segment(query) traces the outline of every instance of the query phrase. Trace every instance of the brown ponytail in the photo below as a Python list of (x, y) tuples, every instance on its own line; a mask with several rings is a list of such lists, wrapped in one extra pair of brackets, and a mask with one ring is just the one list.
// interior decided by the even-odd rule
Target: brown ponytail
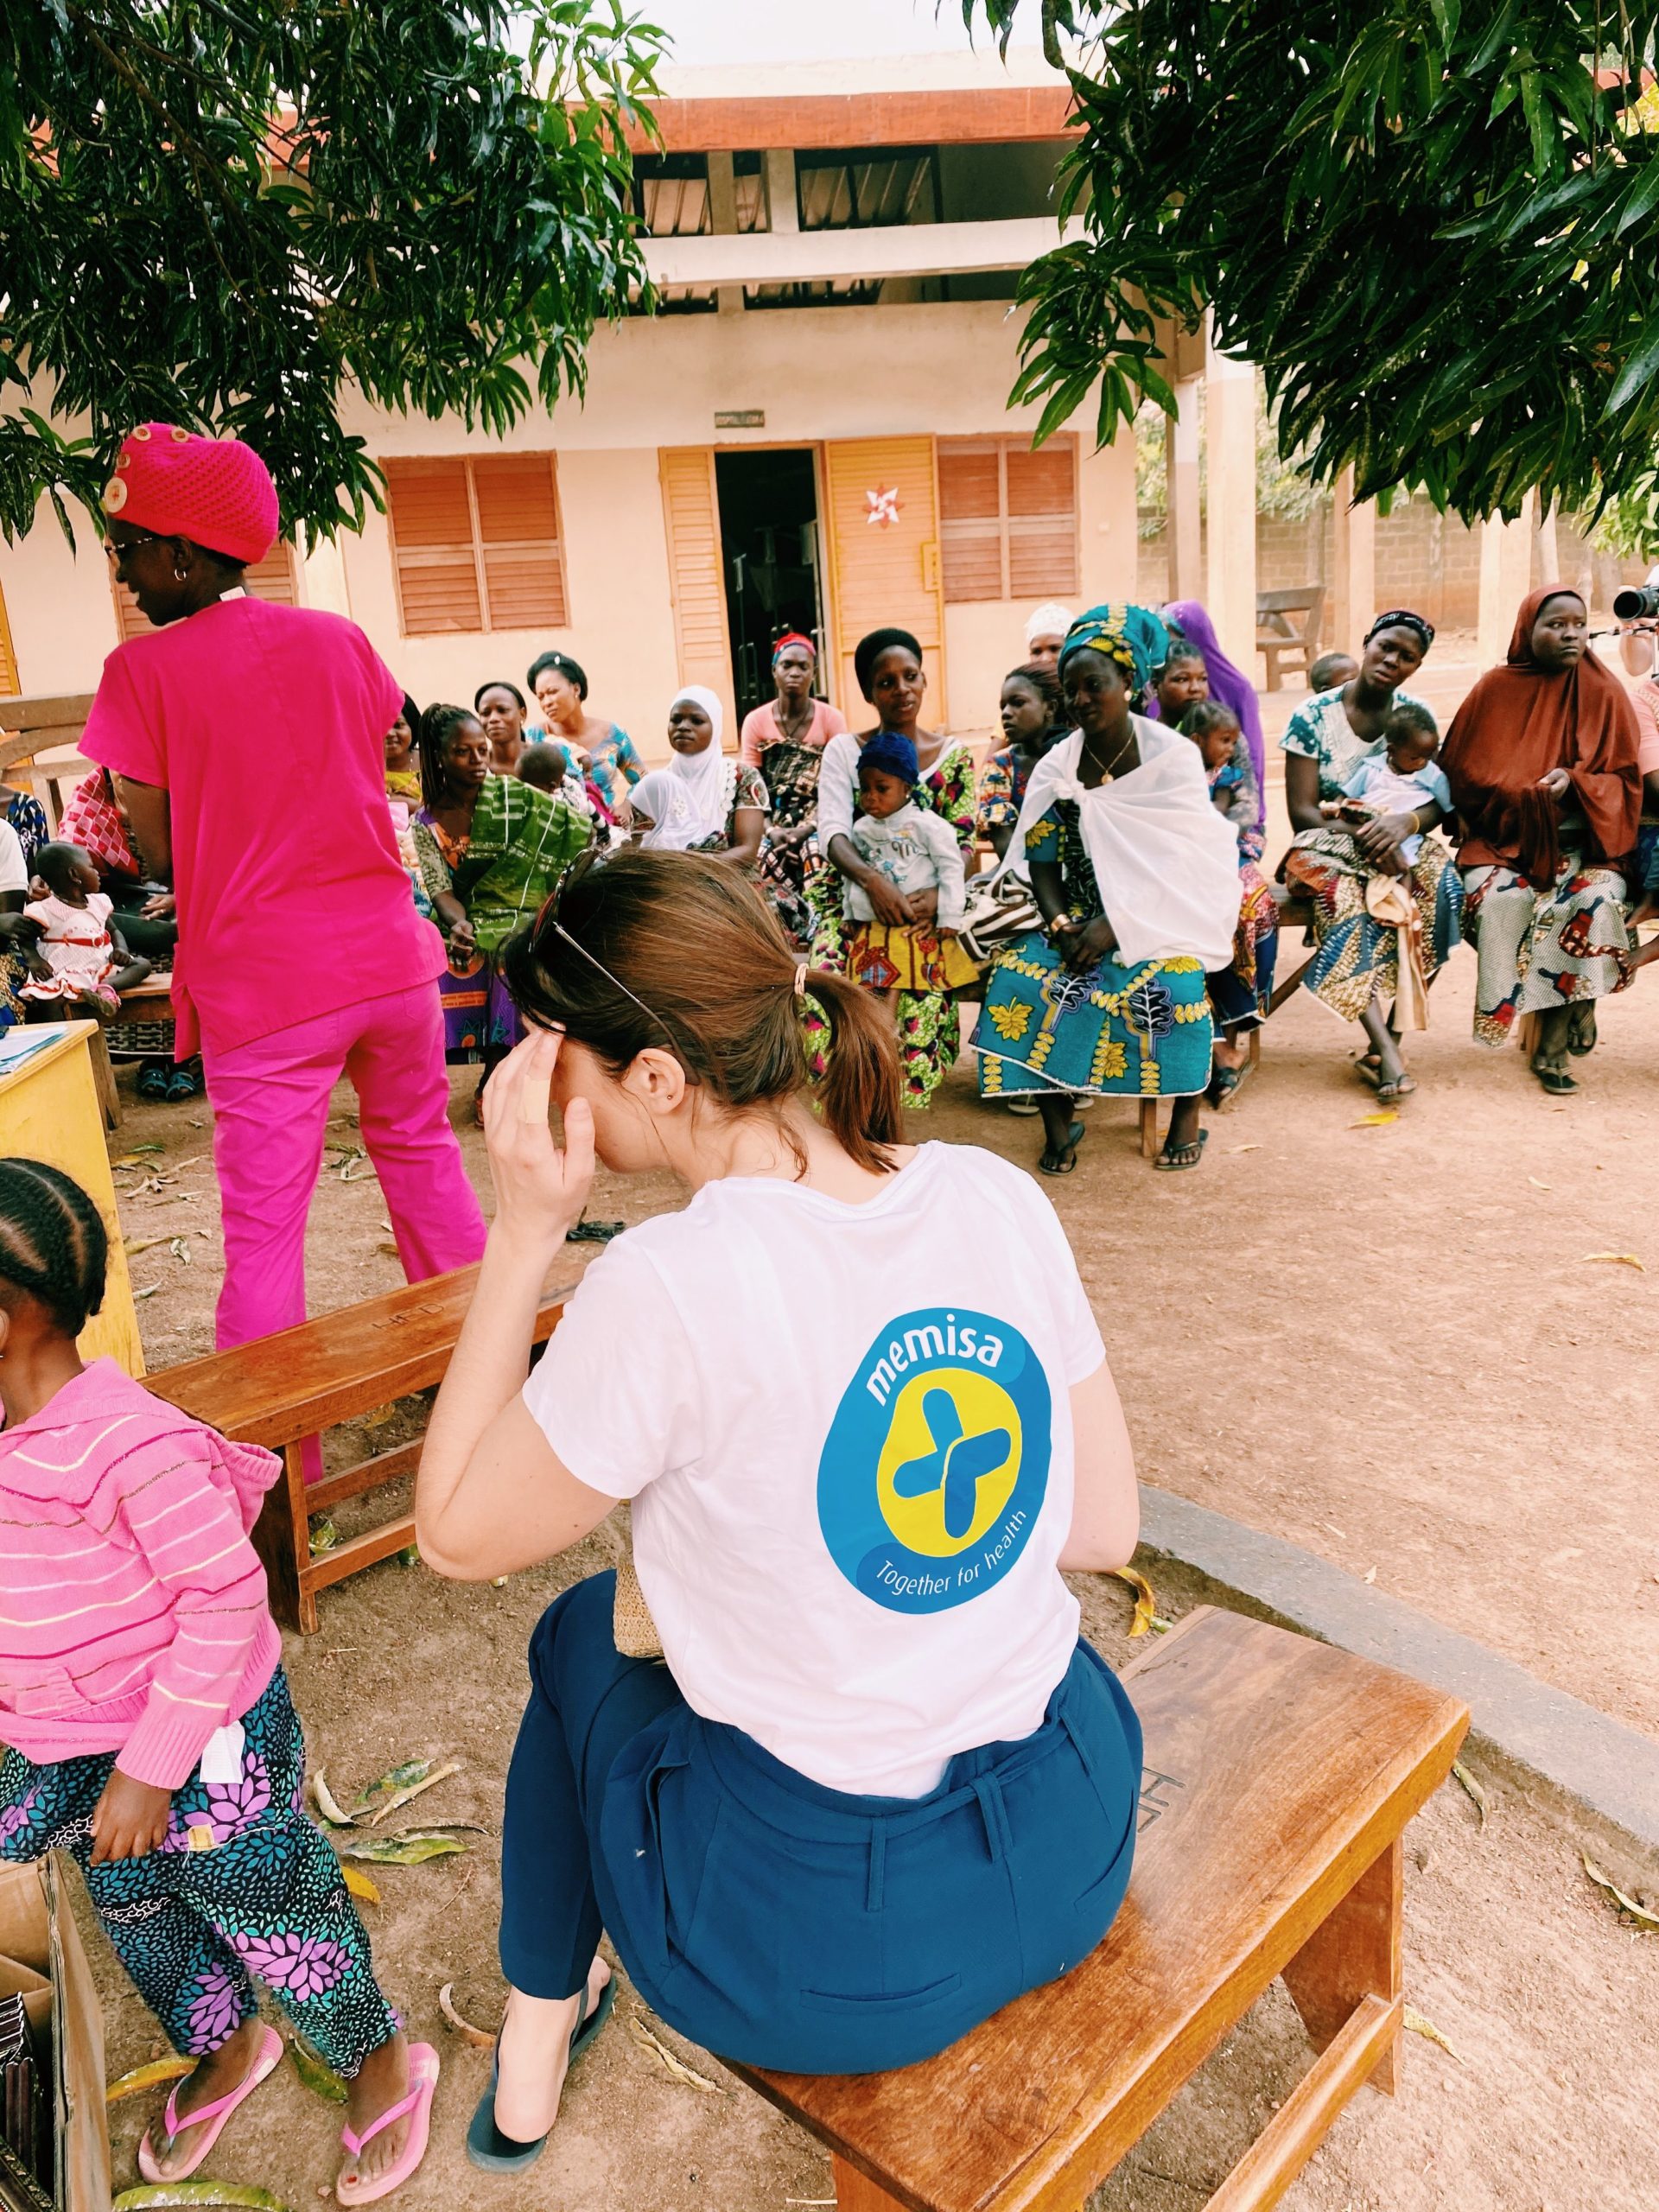
[[(563, 1029), (620, 1075), (644, 1049), (668, 1047), (692, 1080), (728, 1109), (781, 1108), (805, 1091), (831, 1134), (857, 1166), (879, 1173), (893, 1167), (887, 1148), (901, 1141), (903, 1101), (896, 1044), (888, 1023), (870, 997), (838, 975), (808, 969), (798, 991), (801, 963), (758, 891), (728, 862), (694, 854), (635, 849), (574, 871), (532, 927), (517, 935), (505, 950), (505, 974), (517, 1007), (531, 1024)], [(825, 1026), (814, 1040), (806, 1033), (815, 1009)]]

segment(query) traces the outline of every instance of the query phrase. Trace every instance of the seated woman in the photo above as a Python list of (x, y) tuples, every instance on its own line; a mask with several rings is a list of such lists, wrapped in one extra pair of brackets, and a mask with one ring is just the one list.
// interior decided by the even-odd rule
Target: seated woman
[(1074, 618), (1071, 611), (1059, 602), (1045, 602), (1033, 610), (1024, 627), (1027, 663), (1034, 663), (1050, 669), (1055, 668), (1063, 642)]
[[(1148, 718), (1164, 721), (1172, 728), (1179, 728), (1190, 709), (1211, 699), (1207, 667), (1202, 652), (1195, 644), (1173, 638), (1164, 665), (1156, 671), (1147, 701)], [(1242, 728), (1236, 711), (1231, 709), (1235, 726)]]
[(650, 772), (634, 786), (631, 804), (632, 829), (638, 842), (651, 849), (711, 854), (748, 873), (758, 864), (769, 807), (767, 791), (753, 767), (722, 754), (723, 706), (717, 694), (705, 686), (683, 687), (671, 703), (667, 732), (672, 755), (667, 767)]
[[(88, 853), (98, 872), (99, 890), (111, 899), (113, 916), (129, 950), (149, 961), (151, 971), (170, 969), (178, 940), (175, 894), (162, 883), (151, 880), (132, 839), (130, 825), (108, 771), (98, 766), (80, 782), (63, 810), (59, 837)], [(205, 1084), (199, 1056), (180, 1065), (173, 1058), (174, 1024), (162, 1023), (127, 1049), (141, 1051), (136, 1086), (140, 1097), (151, 1102), (187, 1103), (201, 1094)]]
[[(865, 698), (876, 710), (876, 728), (833, 738), (824, 749), (818, 790), (818, 843), (828, 865), (809, 885), (808, 895), (815, 923), (810, 955), (816, 965), (844, 969), (843, 878), (859, 883), (868, 893), (877, 920), (894, 925), (933, 918), (937, 912), (937, 897), (925, 890), (904, 896), (861, 860), (850, 837), (856, 806), (857, 764), (862, 746), (879, 731), (906, 738), (916, 748), (919, 774), (913, 801), (948, 823), (963, 851), (965, 873), (974, 873), (975, 778), (972, 754), (966, 744), (918, 727), (927, 686), (921, 645), (911, 632), (886, 627), (867, 634), (855, 648), (855, 671)], [(925, 1109), (959, 1053), (959, 1022), (952, 999), (899, 992), (895, 1011), (907, 1105)]]
[(1078, 733), (1054, 747), (1032, 774), (1018, 832), (1044, 927), (996, 953), (973, 1045), (987, 1063), (987, 1096), (1023, 1090), (1037, 1096), (1046, 1141), (1039, 1167), (1048, 1175), (1071, 1173), (1085, 1127), (1073, 1114), (1078, 1095), (1170, 1096), (1178, 1102), (1158, 1166), (1169, 1171), (1196, 1166), (1207, 1135), (1198, 1128), (1200, 1098), (1211, 1077), (1212, 1031), (1205, 973), (1227, 965), (1241, 903), (1236, 838), (1212, 804), (1197, 747), (1130, 709), (1166, 651), (1161, 624), (1144, 608), (1104, 605), (1075, 622), (1060, 655), (1060, 678)]
[[(474, 1301), (427, 1433), (416, 1503), (421, 1554), (438, 1573), (483, 1582), (567, 1552), (631, 1497), (636, 1567), (666, 1663), (619, 1654), (610, 1572), (566, 1590), (532, 1634), (530, 1696), (509, 1773), (503, 1834), (501, 1956), (510, 1988), (492, 2080), (467, 2136), (475, 2165), (518, 2172), (542, 2154), (571, 2056), (587, 2047), (612, 2006), (602, 1929), (640, 1997), (677, 2032), (739, 2063), (818, 2073), (865, 2072), (919, 2062), (1089, 1955), (1119, 1909), (1133, 1858), (1141, 1730), (1117, 1679), (1084, 1642), (1062, 1571), (1104, 1571), (1130, 1556), (1137, 1520), (1129, 1443), (1094, 1319), (1054, 1211), (1022, 1171), (976, 1147), (904, 1145), (897, 1056), (880, 1009), (846, 979), (805, 968), (738, 872), (703, 858), (633, 849), (574, 876), (509, 965), (531, 1033), (492, 1086), (486, 1123), (498, 1205)], [(540, 1287), (588, 1192), (595, 1155), (615, 1174), (677, 1172), (695, 1192), (690, 1206), (634, 1226), (590, 1267), (535, 1372), (526, 1373)], [(810, 1081), (801, 1016), (817, 1006), (834, 1037), (823, 1082)], [(563, 1115), (563, 1152), (548, 1133), (550, 1092)]]
[(588, 710), (588, 679), (583, 667), (569, 656), (556, 651), (544, 653), (531, 664), (527, 679), (543, 715), (545, 740), (563, 744), (569, 763), (588, 780), (605, 819), (626, 824), (628, 792), (645, 771), (630, 736), (616, 724)]
[(516, 1013), (500, 973), (501, 951), (512, 933), (534, 916), (564, 868), (589, 842), (592, 823), (563, 802), (518, 779), (493, 773), (488, 740), (477, 716), (454, 705), (435, 705), (423, 717), (421, 760), (425, 797), (414, 830), (423, 881), (448, 950), (448, 973), (439, 980), (446, 1024), (446, 1056), (452, 1063), (483, 1061), (479, 1099), (492, 1071), (519, 1035)]
[(411, 810), (420, 805), (423, 796), (419, 768), (420, 714), (412, 699), (405, 694), (399, 716), (385, 736), (385, 782), (388, 798), (408, 805)]
[(1257, 865), (1262, 848), (1261, 810), (1246, 742), (1233, 709), (1223, 701), (1207, 699), (1190, 707), (1178, 727), (1198, 747), (1213, 804), (1235, 832), (1238, 850), (1240, 908), (1230, 964), (1206, 977), (1217, 1029), (1208, 1102), (1217, 1107), (1240, 1088), (1250, 1068), (1248, 1044), (1239, 1040), (1267, 1020), (1272, 996), (1279, 925), (1278, 907), (1270, 887)]
[(1454, 717), (1440, 756), (1462, 833), (1457, 855), (1465, 894), (1465, 920), (1478, 959), (1474, 1037), (1482, 1045), (1502, 1046), (1525, 1014), (1542, 1016), (1530, 1065), (1546, 1090), (1561, 1095), (1577, 1090), (1567, 1058), (1589, 1054), (1597, 1041), (1595, 1001), (1630, 982), (1632, 949), (1625, 918), (1626, 865), (1637, 842), (1642, 791), (1637, 719), (1623, 685), (1588, 647), (1586, 604), (1576, 593), (1553, 586), (1530, 594), (1521, 607), (1504, 666), (1480, 677)]
[(812, 640), (798, 632), (779, 637), (772, 650), (773, 702), (754, 709), (744, 718), (740, 733), (740, 759), (761, 775), (772, 807), (760, 869), (761, 886), (790, 936), (804, 944), (810, 938), (812, 923), (804, 899), (805, 880), (817, 863), (816, 833), (817, 785), (824, 746), (847, 727), (840, 711), (813, 694), (817, 662)]
[[(1462, 887), (1446, 848), (1431, 835), (1444, 810), (1431, 799), (1414, 810), (1379, 815), (1353, 831), (1333, 828), (1321, 810), (1322, 803), (1339, 801), (1362, 757), (1381, 752), (1383, 728), (1396, 702), (1423, 705), (1402, 687), (1425, 658), (1434, 636), (1433, 626), (1407, 609), (1381, 614), (1365, 636), (1359, 674), (1340, 687), (1309, 698), (1293, 715), (1282, 739), (1287, 806), (1297, 840), (1281, 867), (1281, 878), (1294, 894), (1310, 899), (1318, 950), (1304, 977), (1305, 986), (1342, 1020), (1362, 1024), (1371, 1048), (1357, 1062), (1357, 1071), (1389, 1104), (1416, 1090), (1415, 1079), (1406, 1071), (1395, 1026), (1383, 1016), (1382, 1001), (1399, 993), (1399, 930), (1370, 912), (1368, 887), (1379, 875), (1401, 878), (1419, 911), (1424, 976), (1429, 982), (1459, 941)], [(1414, 861), (1406, 860), (1402, 843), (1417, 835), (1423, 838)]]
[(491, 772), (503, 776), (515, 775), (525, 743), (526, 701), (516, 686), (505, 681), (494, 681), (480, 686), (474, 696), (474, 710), (490, 745)]
[(1069, 733), (1058, 673), (1053, 664), (1033, 661), (1014, 670), (1003, 679), (999, 710), (1004, 743), (988, 755), (978, 778), (976, 813), (976, 833), (990, 842), (1000, 863), (1007, 855), (1031, 773), (1044, 753)]

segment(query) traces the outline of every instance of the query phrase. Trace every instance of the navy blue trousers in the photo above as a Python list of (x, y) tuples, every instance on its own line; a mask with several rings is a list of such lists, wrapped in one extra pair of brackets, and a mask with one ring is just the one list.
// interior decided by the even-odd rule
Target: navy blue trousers
[(582, 1986), (603, 1926), (644, 1999), (688, 2038), (730, 2059), (797, 2072), (839, 2073), (887, 2069), (933, 2056), (1024, 1991), (1057, 1979), (1095, 1948), (1115, 1916), (1130, 1878), (1141, 1752), (1140, 1724), (1116, 1676), (1084, 1642), (1033, 1735), (957, 1755), (937, 1789), (920, 1800), (856, 1796), (821, 1787), (776, 1759), (739, 1730), (701, 1719), (686, 1704), (664, 1664), (619, 1656), (611, 1629), (614, 1576), (605, 1573), (563, 1593), (539, 1622), (530, 1647), (531, 1691), (509, 1773), (504, 1831), (500, 1961), (511, 1984), (537, 1998), (564, 1999)]

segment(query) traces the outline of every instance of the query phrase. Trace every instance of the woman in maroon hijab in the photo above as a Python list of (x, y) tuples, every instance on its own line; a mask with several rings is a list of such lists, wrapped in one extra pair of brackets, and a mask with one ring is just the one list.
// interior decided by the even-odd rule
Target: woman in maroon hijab
[(1632, 948), (1626, 924), (1624, 865), (1636, 843), (1641, 798), (1637, 720), (1624, 687), (1588, 648), (1586, 603), (1575, 592), (1549, 586), (1522, 602), (1504, 665), (1480, 677), (1454, 718), (1440, 756), (1462, 830), (1458, 860), (1466, 893), (1463, 926), (1478, 951), (1475, 1039), (1496, 1047), (1510, 1039), (1517, 1019), (1535, 1012), (1543, 1017), (1531, 1065), (1545, 1089), (1556, 1094), (1576, 1090), (1567, 1055), (1586, 1056), (1596, 1044), (1595, 1001), (1630, 980)]

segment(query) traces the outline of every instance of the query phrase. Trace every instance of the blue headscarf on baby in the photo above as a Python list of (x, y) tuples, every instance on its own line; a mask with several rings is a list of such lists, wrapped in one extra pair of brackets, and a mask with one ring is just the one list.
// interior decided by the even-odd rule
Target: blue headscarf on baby
[(1125, 603), (1103, 603), (1088, 610), (1075, 620), (1067, 632), (1059, 653), (1058, 665), (1062, 676), (1068, 660), (1077, 652), (1092, 648), (1117, 662), (1129, 677), (1131, 690), (1137, 698), (1145, 691), (1153, 674), (1167, 658), (1170, 643), (1168, 632), (1160, 619), (1146, 607)]
[(913, 741), (899, 733), (880, 730), (868, 738), (860, 751), (857, 766), (861, 773), (866, 768), (880, 771), (912, 787), (918, 779), (918, 760)]

